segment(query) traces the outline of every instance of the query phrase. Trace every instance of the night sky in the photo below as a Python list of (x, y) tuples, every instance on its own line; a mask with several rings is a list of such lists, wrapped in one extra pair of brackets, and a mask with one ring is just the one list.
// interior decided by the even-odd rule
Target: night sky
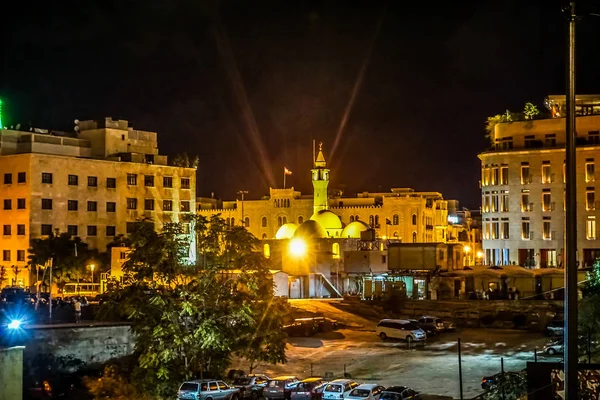
[[(23, 9), (3, 15), (1, 95), (4, 100), (4, 124), (72, 130), (74, 119), (100, 119), (107, 116), (129, 120), (136, 129), (158, 131), (161, 152), (170, 155), (186, 151), (200, 157), (197, 194), (232, 199), (238, 189), (250, 190), (249, 198), (258, 198), (268, 193), (268, 186), (282, 187), (284, 165), (293, 172), (287, 184), (311, 194), (310, 173), (313, 139), (324, 144), (325, 154), (332, 170), (332, 187), (343, 188), (347, 196), (359, 191), (387, 191), (392, 187), (412, 187), (418, 190), (442, 192), (446, 198), (458, 198), (464, 206), (479, 207), (479, 154), (486, 146), (484, 122), (488, 116), (509, 110), (520, 111), (527, 100), (542, 106), (545, 95), (565, 92), (565, 24), (559, 0), (461, 1), (243, 1), (118, 1), (64, 1), (15, 4)], [(578, 93), (600, 93), (600, 18), (583, 18), (578, 29)], [(354, 92), (354, 103), (341, 130), (340, 126)]]

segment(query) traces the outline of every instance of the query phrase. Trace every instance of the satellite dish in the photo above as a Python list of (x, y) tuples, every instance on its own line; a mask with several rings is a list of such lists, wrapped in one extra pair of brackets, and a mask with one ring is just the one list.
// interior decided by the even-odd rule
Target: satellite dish
[(80, 121), (77, 119), (75, 119), (74, 122), (74, 124), (78, 125)]

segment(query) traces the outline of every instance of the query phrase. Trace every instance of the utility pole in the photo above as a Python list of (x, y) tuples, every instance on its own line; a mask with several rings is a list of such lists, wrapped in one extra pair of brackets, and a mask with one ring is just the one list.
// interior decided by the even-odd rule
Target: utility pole
[(241, 190), (236, 193), (240, 195), (241, 195), (241, 216), (242, 226), (246, 227), (244, 216), (244, 197), (247, 193), (248, 195), (248, 191), (244, 190)]
[(573, 0), (565, 10), (568, 15), (568, 71), (567, 75), (566, 120), (566, 211), (565, 280), (565, 300), (564, 304), (565, 324), (565, 352), (564, 356), (565, 382), (565, 400), (578, 400), (578, 329), (577, 303), (578, 299), (577, 284), (577, 239), (576, 152), (576, 122), (575, 105), (576, 91), (575, 79), (576, 75), (575, 54), (575, 39), (576, 21), (575, 4)]

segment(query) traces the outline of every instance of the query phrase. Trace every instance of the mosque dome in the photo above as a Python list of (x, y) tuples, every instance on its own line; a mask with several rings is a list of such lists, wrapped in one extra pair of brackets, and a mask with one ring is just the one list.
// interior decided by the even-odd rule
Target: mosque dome
[(304, 222), (295, 230), (294, 237), (300, 237), (304, 239), (310, 239), (325, 238), (328, 236), (326, 231), (318, 222), (311, 219)]
[(327, 230), (332, 229), (342, 229), (342, 223), (339, 217), (334, 213), (328, 210), (320, 210), (311, 216), (310, 220), (318, 222), (323, 228)]
[(286, 223), (279, 228), (275, 236), (276, 239), (289, 239), (293, 237), (298, 227), (296, 224), (292, 223)]
[(368, 230), (370, 228), (364, 221), (357, 220), (348, 224), (343, 230), (341, 236), (342, 238), (346, 238), (361, 239), (361, 232)]

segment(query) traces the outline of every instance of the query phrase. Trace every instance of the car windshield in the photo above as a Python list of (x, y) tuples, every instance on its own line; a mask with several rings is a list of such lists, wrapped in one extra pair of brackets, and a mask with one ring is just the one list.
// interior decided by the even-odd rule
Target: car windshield
[(335, 392), (339, 393), (342, 391), (342, 387), (341, 385), (333, 384), (329, 384), (325, 389), (325, 391), (330, 392)]
[(251, 379), (247, 377), (242, 377), (244, 378), (238, 378), (233, 381), (233, 384), (236, 385), (248, 385), (251, 383)]
[(412, 323), (407, 323), (409, 324), (405, 324), (405, 329), (410, 330), (418, 330), (419, 328), (419, 327)]
[(198, 388), (198, 384), (197, 383), (193, 383), (185, 382), (187, 383), (183, 383), (179, 390), (185, 392), (197, 392)]
[(285, 382), (283, 381), (277, 380), (273, 380), (268, 383), (268, 387), (271, 388), (284, 388)]
[(401, 394), (390, 392), (383, 392), (380, 397), (380, 400), (401, 400), (400, 395)]
[(353, 389), (349, 396), (352, 397), (361, 397), (365, 398), (369, 396), (370, 394), (370, 390), (364, 389)]

